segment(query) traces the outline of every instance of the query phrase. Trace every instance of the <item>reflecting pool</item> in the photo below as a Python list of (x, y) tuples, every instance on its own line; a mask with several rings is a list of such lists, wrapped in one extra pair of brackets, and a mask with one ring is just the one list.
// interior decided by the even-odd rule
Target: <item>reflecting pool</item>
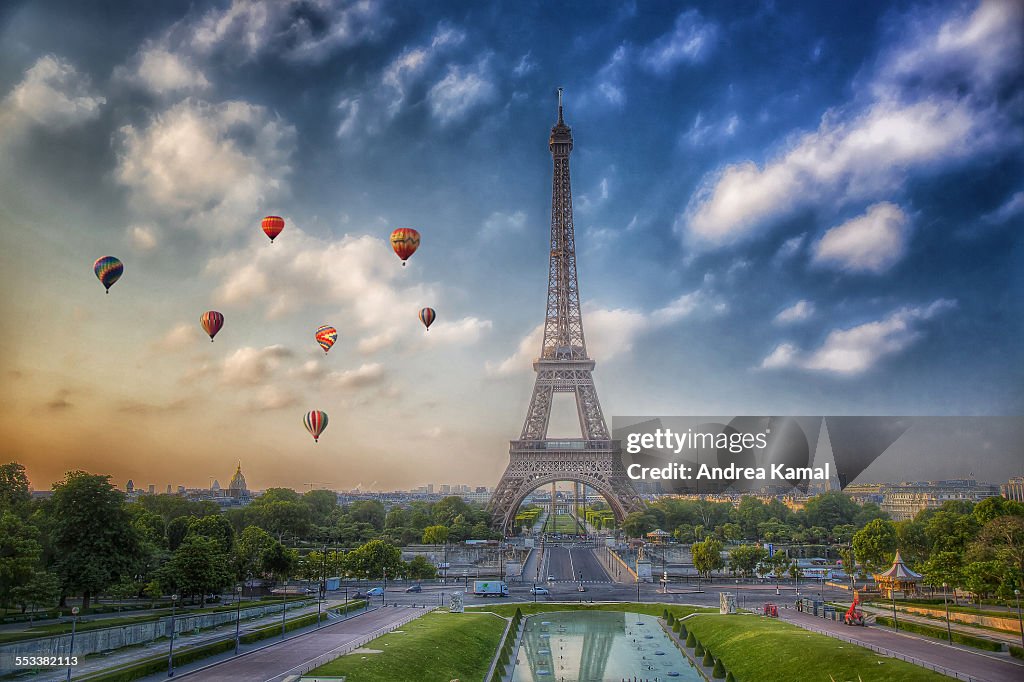
[(512, 676), (513, 682), (614, 682), (640, 680), (665, 682), (673, 680), (698, 682), (702, 679), (660, 626), (656, 617), (633, 613), (590, 611), (565, 611), (539, 614), (529, 617)]

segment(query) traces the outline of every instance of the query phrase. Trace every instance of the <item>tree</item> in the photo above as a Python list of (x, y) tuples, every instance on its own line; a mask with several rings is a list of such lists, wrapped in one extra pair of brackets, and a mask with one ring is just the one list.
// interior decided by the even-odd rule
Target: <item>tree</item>
[(621, 526), (628, 537), (638, 538), (642, 538), (649, 532), (653, 531), (656, 527), (657, 523), (657, 519), (649, 513), (637, 511), (639, 512), (632, 512), (626, 516)]
[(337, 507), (337, 497), (336, 493), (330, 490), (310, 490), (302, 496), (302, 501), (310, 508), (312, 523), (316, 525), (325, 525), (328, 523), (332, 513)]
[(196, 535), (216, 540), (220, 546), (222, 552), (226, 555), (230, 553), (233, 548), (235, 540), (234, 528), (224, 516), (217, 515), (194, 519), (189, 523), (188, 535)]
[(4, 511), (0, 516), (0, 604), (9, 604), (15, 590), (29, 582), (32, 578), (42, 550), (37, 538), (37, 530), (10, 511)]
[(695, 539), (694, 527), (687, 523), (678, 525), (673, 533), (673, 535), (678, 542), (687, 544), (692, 543)]
[(351, 575), (355, 577), (374, 580), (383, 578), (385, 568), (390, 576), (398, 576), (403, 567), (400, 549), (381, 540), (373, 540), (346, 554), (346, 567)]
[(725, 523), (717, 528), (716, 530), (720, 529), (722, 537), (726, 540), (732, 542), (739, 542), (744, 536), (743, 528), (739, 524), (733, 523)]
[(964, 585), (964, 575), (963, 571), (964, 557), (962, 553), (958, 552), (941, 551), (932, 554), (924, 564), (922, 571), (926, 583), (933, 586), (940, 586), (944, 583), (952, 587), (959, 587)]
[(449, 530), (446, 526), (440, 525), (433, 525), (424, 529), (422, 539), (423, 544), (445, 544), (448, 540), (449, 534)]
[(261, 575), (263, 571), (262, 558), (266, 551), (276, 542), (270, 534), (257, 526), (248, 526), (239, 536), (235, 546), (233, 561), (233, 566), (236, 578), (243, 581), (252, 576)]
[(734, 518), (742, 530), (742, 536), (748, 539), (757, 539), (758, 535), (758, 525), (768, 519), (768, 512), (764, 503), (758, 498), (751, 496), (743, 496), (734, 512)]
[(60, 595), (60, 582), (57, 576), (47, 571), (36, 570), (28, 581), (12, 590), (12, 597), (14, 602), (21, 606), (23, 613), (26, 608), (30, 609), (30, 626), (32, 621), (32, 616), (36, 609), (56, 605)]
[(737, 572), (746, 577), (753, 577), (758, 565), (762, 563), (768, 556), (767, 550), (753, 545), (742, 545), (732, 549), (729, 556), (729, 562), (730, 568), (734, 573)]
[(217, 591), (231, 581), (226, 558), (217, 539), (194, 535), (185, 538), (166, 567), (166, 575), (177, 589), (186, 594), (194, 595), (198, 594), (202, 595), (202, 603), (205, 604), (205, 596), (208, 592)]
[(297, 564), (297, 554), (293, 551), (285, 548), (283, 544), (275, 540), (264, 552), (260, 562), (264, 570), (279, 579), (286, 579), (294, 569)]
[(109, 476), (93, 475), (80, 471), (68, 473), (63, 481), (55, 485), (48, 509), (52, 522), (56, 572), (61, 578), (63, 590), (70, 593), (81, 591), (83, 595), (82, 610), (88, 609), (92, 595), (102, 591), (123, 576), (133, 575), (141, 555), (139, 542), (123, 502), (123, 496), (109, 481)]
[(16, 462), (11, 462), (0, 466), (0, 514), (6, 511), (20, 513), (27, 506), (30, 499), (28, 478), (22, 465)]
[(188, 533), (192, 521), (196, 518), (191, 516), (179, 516), (174, 518), (166, 524), (166, 545), (169, 550), (173, 552), (178, 548)]
[(694, 566), (698, 572), (706, 578), (709, 578), (712, 571), (721, 569), (725, 564), (721, 556), (722, 548), (721, 542), (713, 538), (709, 538), (701, 542), (692, 545), (692, 554)]
[(810, 498), (804, 507), (803, 516), (808, 527), (815, 526), (831, 529), (844, 524), (853, 524), (861, 507), (848, 496), (838, 491), (832, 491)]
[(407, 565), (406, 573), (410, 578), (418, 580), (427, 580), (435, 578), (437, 572), (435, 566), (428, 561), (423, 555), (416, 555)]
[(893, 558), (897, 544), (897, 536), (895, 528), (892, 522), (880, 519), (874, 519), (854, 535), (853, 546), (857, 557), (870, 571), (888, 564)]

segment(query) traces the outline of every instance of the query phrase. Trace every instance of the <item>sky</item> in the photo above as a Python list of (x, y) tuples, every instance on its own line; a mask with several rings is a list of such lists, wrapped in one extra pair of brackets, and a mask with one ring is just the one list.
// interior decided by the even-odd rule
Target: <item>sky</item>
[[(1017, 2), (704, 3), (402, 2), (304, 0), (137, 3), (34, 1), (0, 6), (0, 377), (0, 459), (22, 461), (38, 490), (76, 469), (109, 474), (117, 485), (224, 485), (240, 459), (250, 487), (406, 488), (429, 482), (496, 485), (528, 407), (543, 320), (550, 221), (551, 160), (547, 142), (560, 86), (575, 143), (571, 161), (579, 276), (588, 346), (605, 415), (1020, 415), (1024, 410), (1022, 225), (1024, 221), (1024, 4)], [(416, 227), (423, 243), (404, 269), (386, 241), (395, 227)], [(109, 254), (125, 262), (124, 276), (105, 296), (91, 264)], [(1021, 456), (989, 464), (979, 451), (978, 477), (998, 481), (1020, 473)], [(224, 313), (226, 324), (212, 345), (199, 328), (199, 316), (210, 308)], [(326, 411), (330, 423), (317, 445), (302, 426), (310, 409)], [(322, 323), (338, 327), (339, 340), (326, 357), (312, 337)], [(272, 246), (258, 226), (271, 213), (288, 223)], [(571, 435), (572, 408), (561, 404), (551, 434)], [(416, 312), (435, 307), (438, 321), (425, 333)]]

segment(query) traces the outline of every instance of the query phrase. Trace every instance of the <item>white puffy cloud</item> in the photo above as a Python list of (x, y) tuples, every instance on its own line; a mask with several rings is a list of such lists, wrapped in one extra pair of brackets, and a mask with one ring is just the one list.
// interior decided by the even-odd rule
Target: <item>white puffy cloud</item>
[[(630, 352), (635, 342), (642, 334), (677, 323), (702, 309), (712, 314), (724, 313), (725, 307), (702, 289), (679, 296), (663, 307), (647, 313), (635, 310), (620, 308), (613, 309), (588, 307), (583, 314), (586, 340), (589, 356), (599, 361), (607, 361), (621, 354)], [(539, 354), (543, 337), (543, 323), (535, 328), (521, 340), (513, 354), (498, 362), (489, 362), (484, 366), (488, 375), (499, 377), (512, 375), (530, 370), (533, 362)]]
[(339, 49), (375, 40), (390, 22), (381, 12), (382, 4), (368, 0), (233, 0), (229, 6), (212, 9), (181, 27), (191, 48), (202, 55), (221, 50), (251, 58), (265, 52), (272, 52), (288, 59), (304, 61), (320, 61)]
[(141, 224), (133, 225), (128, 228), (128, 236), (133, 246), (140, 251), (151, 251), (159, 244), (157, 229), (151, 225)]
[(263, 411), (270, 411), (288, 408), (296, 406), (299, 402), (298, 397), (292, 392), (277, 386), (268, 384), (262, 386), (254, 392), (248, 404), (251, 409)]
[(281, 345), (274, 345), (261, 348), (247, 347), (238, 348), (224, 360), (221, 370), (221, 380), (224, 384), (234, 386), (256, 386), (266, 383), (282, 365), (282, 361), (293, 356), (293, 352)]
[(3, 105), (3, 116), (0, 121), (6, 129), (19, 120), (33, 123), (50, 129), (60, 131), (95, 120), (106, 100), (93, 90), (88, 76), (78, 72), (72, 63), (60, 57), (50, 54), (39, 58), (25, 73), (24, 77), (5, 98)]
[(135, 193), (135, 202), (144, 211), (155, 211), (176, 216), (175, 224), (223, 232), (233, 232), (248, 224), (260, 205), (264, 205), (283, 189), (283, 180), (290, 172), (289, 160), (295, 145), (295, 129), (261, 107), (237, 100), (212, 104), (189, 98), (154, 116), (146, 127), (140, 129), (130, 125), (122, 128), (116, 179)]
[[(803, 206), (838, 205), (890, 193), (912, 175), (939, 171), (952, 165), (1022, 143), (1022, 135), (1010, 116), (997, 105), (998, 87), (1020, 63), (1021, 34), (1012, 20), (1021, 14), (1019, 2), (985, 2), (968, 15), (945, 5), (940, 38), (921, 30), (899, 41), (899, 46), (885, 52), (867, 89), (874, 97), (865, 106), (851, 105), (826, 111), (817, 130), (791, 136), (778, 155), (762, 165), (749, 161), (731, 164), (707, 176), (676, 222), (675, 229), (696, 244), (714, 248), (748, 239)], [(987, 79), (970, 77), (981, 70), (990, 75)], [(958, 81), (950, 77), (954, 71), (964, 78)]]
[(309, 306), (310, 300), (334, 310), (332, 319), (345, 320), (346, 327), (359, 330), (359, 352), (372, 353), (384, 349), (396, 341), (423, 332), (414, 312), (429, 305), (442, 312), (437, 328), (441, 335), (460, 343), (472, 343), (490, 323), (476, 318), (446, 319), (441, 292), (435, 284), (414, 283), (407, 277), (385, 240), (367, 236), (346, 236), (336, 240), (324, 240), (308, 235), (295, 225), (289, 224), (287, 239), (280, 239), (270, 248), (257, 236), (244, 248), (213, 258), (206, 270), (220, 280), (214, 294), (217, 301), (226, 305), (244, 306), (259, 305), (268, 318), (280, 317)]
[(718, 30), (715, 24), (704, 20), (698, 11), (692, 9), (683, 12), (676, 18), (672, 31), (663, 35), (655, 40), (642, 51), (642, 61), (649, 69), (661, 74), (668, 73), (681, 63), (694, 63), (703, 60), (710, 52), (716, 40)]
[(325, 379), (326, 384), (339, 388), (360, 388), (378, 385), (382, 383), (386, 377), (384, 366), (379, 363), (365, 363), (354, 369), (330, 373)]
[(801, 300), (779, 312), (773, 320), (778, 324), (789, 324), (806, 320), (810, 318), (815, 312), (815, 307), (813, 303), (806, 300)]
[(905, 307), (895, 311), (883, 319), (866, 323), (846, 329), (837, 329), (830, 332), (820, 347), (811, 351), (803, 351), (791, 343), (780, 343), (760, 364), (763, 369), (795, 368), (847, 376), (859, 375), (873, 367), (884, 358), (904, 350), (925, 334), (921, 329), (922, 323), (955, 306), (955, 301), (940, 299), (927, 306)]
[(812, 262), (817, 265), (855, 273), (860, 272), (879, 274), (887, 271), (903, 258), (907, 249), (911, 228), (910, 218), (897, 205), (887, 202), (881, 202), (868, 208), (865, 214), (854, 218), (828, 230), (814, 246), (812, 252)]
[(450, 67), (445, 77), (430, 88), (426, 97), (432, 114), (441, 125), (446, 125), (460, 121), (474, 108), (493, 99), (497, 91), (489, 76), (486, 63), (482, 62), (471, 68), (455, 66)]
[(158, 95), (162, 95), (184, 91), (194, 91), (206, 89), (211, 85), (206, 77), (187, 54), (176, 52), (154, 44), (147, 44), (138, 54), (131, 69), (120, 68), (115, 71), (117, 75)]
[(195, 343), (201, 340), (202, 336), (199, 331), (198, 324), (192, 323), (179, 323), (170, 330), (153, 344), (154, 348), (160, 351), (167, 351), (171, 352), (180, 351), (190, 347), (195, 347)]
[(481, 237), (485, 239), (491, 239), (505, 236), (509, 234), (520, 233), (524, 230), (527, 216), (524, 211), (518, 210), (511, 213), (507, 213), (498, 211), (492, 212), (485, 221), (480, 231)]
[(1019, 215), (1024, 212), (1024, 191), (1017, 191), (1005, 202), (994, 211), (982, 216), (982, 220), (991, 224), (1002, 224)]

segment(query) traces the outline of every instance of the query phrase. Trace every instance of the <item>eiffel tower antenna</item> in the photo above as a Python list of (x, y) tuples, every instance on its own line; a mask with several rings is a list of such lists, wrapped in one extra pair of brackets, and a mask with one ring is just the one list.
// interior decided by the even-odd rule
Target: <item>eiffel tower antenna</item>
[[(520, 438), (510, 442), (510, 462), (490, 502), (493, 525), (507, 534), (513, 531), (515, 515), (524, 498), (541, 486), (552, 484), (551, 511), (556, 509), (555, 482), (564, 481), (585, 484), (605, 497), (619, 522), (630, 512), (641, 509), (643, 505), (627, 477), (622, 463), (620, 443), (611, 439), (592, 377), (595, 363), (587, 354), (580, 304), (577, 274), (569, 159), (573, 146), (571, 128), (565, 124), (563, 114), (563, 89), (558, 87), (558, 121), (551, 129), (549, 147), (553, 160), (552, 205), (548, 288), (543, 340), (539, 358), (532, 364), (537, 375), (532, 396)], [(575, 395), (582, 439), (548, 438), (548, 431), (554, 392), (569, 392)]]

